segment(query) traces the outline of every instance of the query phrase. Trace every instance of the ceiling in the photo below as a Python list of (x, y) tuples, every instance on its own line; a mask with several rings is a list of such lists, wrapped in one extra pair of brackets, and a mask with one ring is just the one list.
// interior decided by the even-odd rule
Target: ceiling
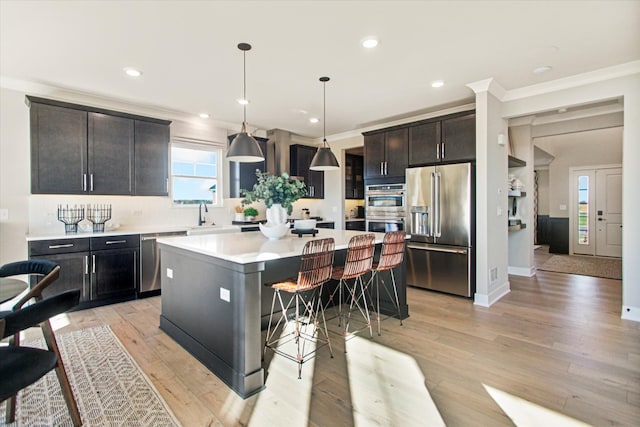
[[(392, 119), (408, 117), (474, 101), (474, 94), (465, 84), (493, 77), (507, 90), (533, 85), (640, 59), (640, 1), (291, 1), (0, 1), (0, 74), (3, 83), (25, 81), (157, 109), (175, 117), (193, 118), (205, 111), (213, 122), (237, 127), (242, 120), (242, 107), (235, 101), (242, 97), (243, 53), (236, 47), (239, 42), (249, 42), (254, 48), (246, 53), (247, 117), (251, 129), (284, 129), (303, 136), (320, 137), (323, 133), (323, 89), (319, 76), (332, 77), (326, 85), (326, 135), (331, 135), (371, 127)], [(380, 40), (375, 49), (362, 48), (361, 39), (373, 35)], [(138, 67), (144, 74), (136, 80), (123, 74), (123, 67)], [(535, 75), (533, 68), (549, 65), (553, 70)], [(441, 88), (433, 89), (430, 82), (441, 79), (447, 83)], [(320, 123), (310, 124), (309, 117), (320, 117)]]

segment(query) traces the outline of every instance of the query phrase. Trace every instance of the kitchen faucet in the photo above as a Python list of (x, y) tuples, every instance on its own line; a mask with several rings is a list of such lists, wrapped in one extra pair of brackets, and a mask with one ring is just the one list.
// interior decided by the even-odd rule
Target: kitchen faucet
[(208, 208), (207, 208), (206, 204), (201, 202), (199, 205), (199, 211), (198, 226), (202, 226), (205, 222), (205, 220), (202, 215), (202, 206), (204, 206), (205, 210), (205, 212), (208, 212)]

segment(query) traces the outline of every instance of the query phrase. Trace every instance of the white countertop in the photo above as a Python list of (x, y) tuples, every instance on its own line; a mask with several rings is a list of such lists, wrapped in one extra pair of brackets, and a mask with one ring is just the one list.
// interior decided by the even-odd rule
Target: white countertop
[[(288, 234), (279, 240), (269, 240), (260, 232), (200, 235), (159, 238), (158, 243), (241, 264), (245, 264), (262, 261), (300, 256), (307, 240), (333, 237), (335, 242), (335, 250), (347, 249), (350, 237), (360, 234), (365, 234), (361, 231), (325, 229), (319, 228), (316, 236), (306, 235), (299, 237), (293, 234)], [(382, 243), (385, 233), (370, 233), (375, 235), (375, 243)]]

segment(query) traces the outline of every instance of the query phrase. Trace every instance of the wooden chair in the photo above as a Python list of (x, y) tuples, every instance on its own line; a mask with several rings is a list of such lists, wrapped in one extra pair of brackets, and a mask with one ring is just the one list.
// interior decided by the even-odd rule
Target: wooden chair
[[(328, 334), (321, 297), (323, 284), (330, 279), (333, 265), (335, 244), (333, 238), (311, 240), (305, 244), (301, 259), (298, 277), (269, 285), (274, 291), (263, 355), (269, 347), (276, 353), (298, 363), (298, 378), (301, 379), (302, 364), (314, 357), (319, 348), (328, 345), (332, 359), (333, 354)], [(282, 310), (277, 323), (272, 327), (276, 298)], [(294, 331), (287, 329), (290, 322), (288, 312), (295, 303)], [(293, 341), (296, 345), (296, 351), (293, 355), (285, 347)], [(291, 298), (285, 306), (281, 293), (291, 294)], [(315, 343), (315, 347), (309, 348), (308, 344)], [(324, 338), (320, 337), (318, 332), (324, 333)], [(319, 328), (319, 320), (323, 327)]]
[[(376, 287), (377, 317), (378, 331), (378, 335), (381, 335), (381, 331), (380, 296), (380, 280), (382, 271), (389, 271), (392, 283), (392, 287), (395, 306), (398, 312), (398, 317), (402, 326), (402, 318), (394, 274), (394, 269), (402, 264), (404, 258), (406, 235), (405, 231), (392, 231), (385, 234), (380, 255), (378, 261), (374, 263), (371, 270), (372, 274), (369, 283), (375, 279)], [(391, 297), (389, 289), (388, 290), (383, 278), (382, 282), (388, 296)]]
[(359, 234), (351, 238), (349, 242), (344, 266), (335, 268), (332, 275), (332, 279), (339, 281), (338, 285), (329, 298), (328, 304), (335, 304), (335, 293), (338, 292), (338, 306), (337, 313), (339, 320), (338, 324), (341, 326), (341, 322), (344, 315), (342, 311), (343, 293), (343, 288), (347, 292), (349, 300), (349, 309), (346, 319), (344, 330), (345, 337), (348, 333), (351, 317), (354, 306), (359, 310), (366, 322), (366, 325), (369, 329), (371, 337), (373, 336), (366, 294), (366, 287), (362, 279), (364, 275), (370, 272), (372, 267), (374, 252), (374, 242), (375, 236), (372, 234)]
[[(0, 318), (3, 324), (0, 339), (10, 337), (9, 346), (0, 348), (0, 401), (7, 400), (6, 413), (7, 424), (15, 420), (16, 398), (18, 391), (38, 380), (48, 372), (55, 369), (65, 401), (69, 410), (74, 426), (81, 426), (82, 422), (60, 354), (58, 346), (49, 319), (58, 314), (68, 311), (79, 303), (80, 289), (72, 290), (44, 299), (41, 293), (59, 277), (60, 266), (52, 262), (44, 260), (31, 260), (11, 263), (0, 267), (0, 277), (20, 275), (39, 275), (44, 277), (35, 284), (24, 297), (19, 300), (10, 311), (0, 312)], [(47, 347), (47, 350), (19, 346), (19, 333), (23, 330), (40, 324)], [(25, 305), (30, 299), (35, 299), (35, 304)]]

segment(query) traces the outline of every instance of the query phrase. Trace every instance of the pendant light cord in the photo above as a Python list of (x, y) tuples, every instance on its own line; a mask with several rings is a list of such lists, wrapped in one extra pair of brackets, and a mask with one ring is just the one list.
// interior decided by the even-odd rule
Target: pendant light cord
[(326, 82), (323, 82), (323, 143), (325, 147), (327, 146), (326, 135)]
[(246, 50), (244, 50), (243, 53), (243, 123), (246, 123), (246, 105), (247, 101), (246, 96)]

